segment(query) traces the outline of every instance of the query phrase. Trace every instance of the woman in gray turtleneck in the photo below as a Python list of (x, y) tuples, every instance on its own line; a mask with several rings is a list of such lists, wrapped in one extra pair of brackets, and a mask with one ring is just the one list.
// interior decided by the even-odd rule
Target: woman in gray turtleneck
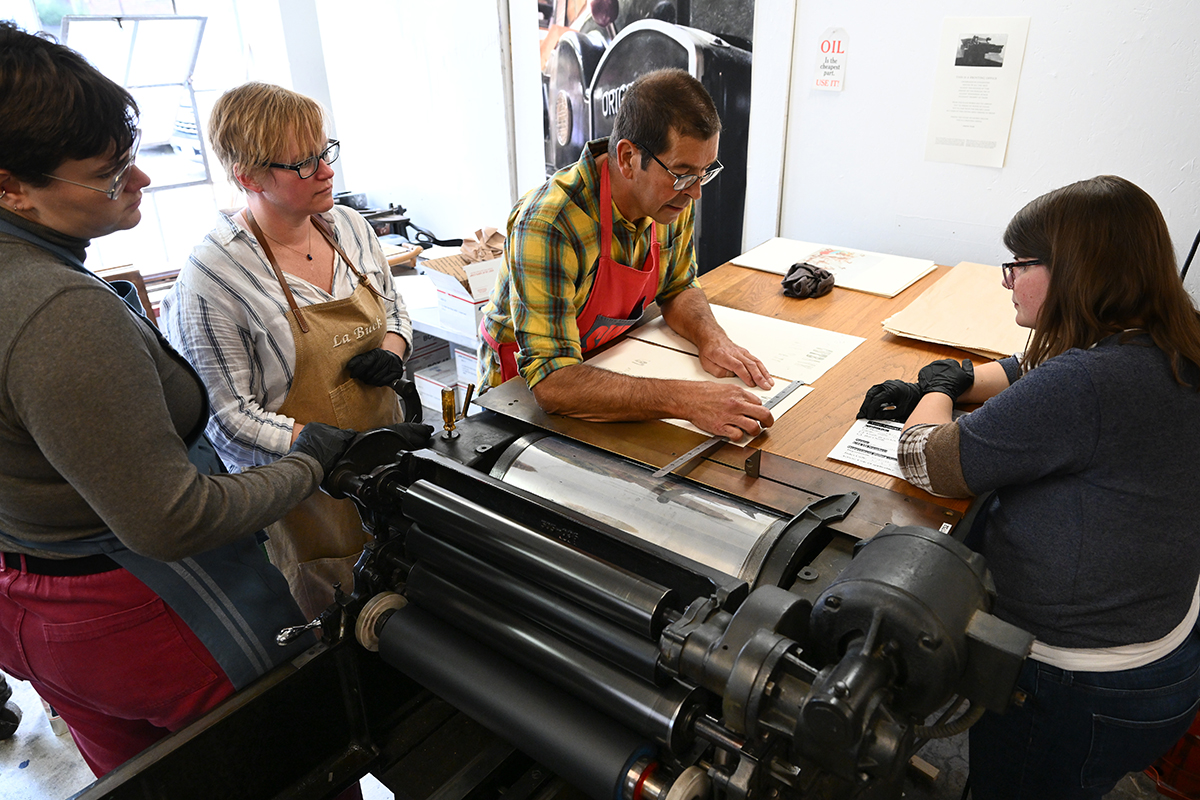
[(30, 682), (67, 722), (83, 755), (98, 776), (214, 706), (291, 653), (271, 641), (278, 628), (301, 621), (281, 574), (268, 565), (252, 536), (313, 491), (353, 434), (326, 426), (308, 426), (290, 454), (270, 465), (231, 476), (216, 466), (199, 469), (207, 411), (207, 392), (194, 371), (158, 334), (157, 329), (82, 265), (89, 240), (138, 224), (142, 191), (151, 181), (136, 165), (136, 106), (130, 95), (69, 49), (0, 21), (0, 270), (0, 669)]

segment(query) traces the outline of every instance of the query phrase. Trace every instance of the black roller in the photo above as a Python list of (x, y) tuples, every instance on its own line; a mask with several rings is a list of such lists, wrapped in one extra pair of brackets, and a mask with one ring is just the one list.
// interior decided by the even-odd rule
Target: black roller
[(646, 681), (660, 682), (657, 644), (612, 624), (548, 591), (523, 581), (474, 557), (426, 532), (419, 526), (413, 526), (407, 534), (406, 549), (413, 561), (429, 564), (440, 574), (471, 588), (474, 594), (488, 598), (491, 602), (513, 610), (556, 632), (574, 643)]
[(647, 735), (677, 751), (685, 750), (688, 733), (687, 716), (697, 704), (696, 691), (674, 681), (661, 688), (640, 680), (586, 654), (526, 619), (487, 602), (418, 564), (410, 572), (406, 586), (406, 596), (412, 602), (478, 639), (498, 652), (584, 700), (634, 731)]
[(381, 658), (543, 764), (595, 800), (618, 800), (626, 774), (638, 759), (653, 754), (652, 744), (603, 714), (525, 670), (411, 604), (389, 615), (379, 632)]
[(605, 563), (426, 481), (418, 481), (409, 488), (405, 501), (405, 515), (465, 550), (527, 578), (564, 596), (610, 620), (652, 640), (656, 640), (671, 599), (671, 590), (634, 574)]

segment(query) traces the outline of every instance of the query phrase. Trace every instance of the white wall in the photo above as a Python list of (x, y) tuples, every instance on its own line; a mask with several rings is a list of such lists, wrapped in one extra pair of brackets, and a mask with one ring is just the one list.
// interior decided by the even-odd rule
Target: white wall
[[(367, 192), (373, 204), (397, 203), (406, 207), (413, 221), (443, 238), (458, 238), (487, 225), (503, 228), (516, 195), (541, 181), (541, 113), (537, 66), (536, 6), (527, 0), (497, 0), (460, 0), (452, 4), (411, 0), (364, 0), (352, 3), (316, 0), (331, 107), (343, 146), (340, 166), (347, 190)], [(506, 112), (506, 85), (512, 85), (514, 113)]]
[[(780, 155), (751, 167), (748, 194), (762, 201), (782, 192), (778, 235), (957, 263), (962, 260), (996, 263), (1006, 254), (999, 238), (1011, 215), (1031, 199), (1061, 185), (1103, 173), (1120, 174), (1145, 188), (1160, 204), (1172, 232), (1181, 263), (1200, 224), (1200, 175), (1195, 158), (1200, 134), (1200, 7), (1190, 0), (1139, 2), (1041, 3), (988, 0), (911, 3), (806, 0), (795, 5), (795, 33), (776, 16), (772, 25), (756, 18), (752, 149), (770, 144), (770, 132), (756, 131), (761, 97), (771, 98), (766, 113), (777, 118), (781, 85), (790, 79), (786, 143)], [(991, 168), (927, 162), (923, 158), (942, 21), (945, 16), (1030, 16), (1030, 27), (1005, 167)], [(847, 29), (850, 47), (845, 89), (842, 93), (809, 90), (820, 34), (833, 25)], [(747, 221), (747, 247), (772, 234), (760, 218)], [(769, 45), (793, 37), (791, 64), (785, 64)], [(1189, 274), (1188, 287), (1198, 295), (1200, 269)], [(759, 85), (762, 72), (773, 76), (769, 86)], [(782, 0), (758, 0), (760, 10)]]

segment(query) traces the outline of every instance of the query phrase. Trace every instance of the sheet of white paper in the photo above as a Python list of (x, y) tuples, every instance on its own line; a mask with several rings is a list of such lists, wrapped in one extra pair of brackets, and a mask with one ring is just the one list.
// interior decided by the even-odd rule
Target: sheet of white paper
[[(737, 377), (716, 378), (704, 371), (696, 355), (630, 338), (626, 338), (610, 348), (586, 361), (591, 366), (637, 377), (730, 383), (744, 388), (765, 402), (796, 378), (776, 376), (774, 388), (767, 390), (748, 387)], [(798, 388), (771, 410), (777, 420), (812, 390), (808, 385)], [(705, 431), (684, 420), (668, 419), (664, 421), (707, 435)], [(754, 437), (745, 437), (742, 441), (734, 444), (747, 445)]]
[[(863, 338), (789, 322), (727, 307), (714, 305), (712, 309), (715, 318), (734, 342), (746, 348), (763, 362), (771, 375), (812, 383), (862, 342)], [(693, 354), (698, 353), (695, 346), (669, 328), (660, 316), (653, 321), (630, 332), (630, 337)]]
[(828, 269), (834, 276), (835, 286), (892, 298), (935, 268), (933, 261), (793, 240), (776, 237), (733, 259), (732, 264), (785, 275), (794, 263), (805, 262)]
[(849, 430), (829, 454), (829, 458), (869, 469), (896, 477), (902, 478), (898, 464), (897, 455), (898, 443), (903, 426), (901, 422), (870, 420), (856, 420)]
[(978, 18), (946, 17), (937, 56), (938, 63), (925, 152), (925, 160), (1003, 168), (1029, 26), (1029, 17)]
[(396, 290), (400, 294), (408, 308), (414, 308), (437, 307), (437, 289), (429, 278), (424, 275), (405, 275), (393, 277), (393, 284)]

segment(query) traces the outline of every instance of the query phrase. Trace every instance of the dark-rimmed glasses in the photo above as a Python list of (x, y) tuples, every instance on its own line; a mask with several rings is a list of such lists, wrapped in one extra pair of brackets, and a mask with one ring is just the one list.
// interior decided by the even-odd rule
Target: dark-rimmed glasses
[(701, 175), (689, 174), (676, 174), (646, 147), (636, 142), (632, 142), (647, 154), (675, 179), (673, 186), (674, 191), (684, 191), (697, 182), (702, 186), (714, 179), (723, 170), (723, 166), (718, 160)]
[[(1000, 264), (1002, 271), (1002, 285), (1010, 291), (1013, 287), (1014, 280), (1017, 274), (1021, 274), (1029, 267), (1038, 266), (1045, 266), (1044, 262), (1038, 259), (1008, 262)], [(1020, 268), (1021, 273), (1015, 271)]]
[(121, 194), (128, 181), (134, 166), (141, 139), (141, 131), (139, 128), (135, 133), (127, 159), (121, 167), (114, 175), (108, 188), (100, 188), (53, 175), (43, 173), (43, 177), (49, 178), (105, 194), (109, 200), (114, 200)]
[(266, 166), (273, 168), (283, 169), (295, 171), (301, 180), (313, 177), (319, 168), (319, 161), (330, 165), (337, 160), (340, 152), (340, 144), (338, 140), (329, 140), (327, 147), (318, 155), (293, 164), (288, 164), (269, 162)]

